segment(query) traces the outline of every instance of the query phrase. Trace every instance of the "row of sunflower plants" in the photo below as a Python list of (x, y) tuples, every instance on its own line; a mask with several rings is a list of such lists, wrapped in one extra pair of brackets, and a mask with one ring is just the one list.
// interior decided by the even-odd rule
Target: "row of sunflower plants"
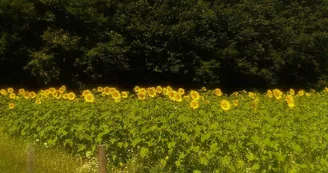
[(278, 89), (269, 90), (265, 93), (242, 91), (235, 92), (229, 95), (222, 92), (219, 88), (208, 90), (204, 87), (199, 90), (186, 91), (182, 88), (162, 87), (134, 87), (133, 92), (123, 91), (113, 87), (100, 87), (89, 90), (85, 90), (80, 94), (68, 91), (66, 87), (50, 88), (36, 92), (19, 89), (8, 88), (0, 90), (0, 119), (8, 135), (19, 136), (32, 141), (39, 141), (51, 147), (63, 147), (74, 154), (87, 155), (96, 155), (96, 145), (106, 143), (109, 163), (118, 167), (123, 167), (132, 159), (137, 160), (140, 172), (279, 172), (328, 172), (328, 150), (327, 146), (328, 138), (328, 87), (321, 91), (290, 90), (283, 92)]

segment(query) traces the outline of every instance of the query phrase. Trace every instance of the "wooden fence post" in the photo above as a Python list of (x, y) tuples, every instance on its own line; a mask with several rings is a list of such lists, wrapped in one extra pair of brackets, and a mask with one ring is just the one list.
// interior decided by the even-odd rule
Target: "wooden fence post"
[(98, 145), (98, 167), (99, 173), (106, 173), (106, 163), (107, 165), (106, 160), (106, 147), (103, 143), (102, 145)]
[(30, 143), (29, 145), (28, 143), (27, 154), (27, 173), (33, 173), (34, 159), (35, 154), (35, 150), (33, 146), (34, 145)]

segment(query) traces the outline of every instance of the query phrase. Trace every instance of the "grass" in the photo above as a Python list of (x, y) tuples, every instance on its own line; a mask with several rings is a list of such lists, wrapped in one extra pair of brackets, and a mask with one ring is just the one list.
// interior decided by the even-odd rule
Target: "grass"
[[(75, 173), (79, 172), (79, 168), (83, 167), (82, 159), (72, 156), (64, 151), (60, 149), (49, 149), (41, 145), (35, 145), (35, 160), (33, 169), (35, 173)], [(0, 173), (23, 173), (27, 172), (27, 151), (28, 143), (22, 139), (9, 137), (3, 134), (0, 125)], [(92, 171), (86, 170), (82, 172), (90, 172)]]

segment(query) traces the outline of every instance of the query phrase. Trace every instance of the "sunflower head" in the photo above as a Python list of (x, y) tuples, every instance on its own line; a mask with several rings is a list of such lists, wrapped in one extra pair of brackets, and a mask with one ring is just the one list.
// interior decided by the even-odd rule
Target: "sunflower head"
[(289, 92), (290, 95), (295, 95), (295, 90), (294, 89), (290, 89)]
[(49, 91), (52, 95), (53, 94), (56, 92), (56, 89), (52, 87), (50, 89), (49, 87)]
[(109, 87), (105, 87), (103, 90), (103, 92), (105, 95), (109, 95), (110, 93), (110, 88)]
[(283, 92), (278, 89), (274, 89), (273, 92), (274, 97), (278, 100), (282, 98)]
[(35, 98), (36, 97), (36, 93), (34, 92), (30, 92), (29, 95), (30, 98)]
[(179, 94), (184, 95), (185, 94), (185, 90), (183, 88), (179, 88), (178, 91)]
[(199, 100), (200, 96), (198, 92), (194, 90), (191, 90), (190, 93), (191, 98), (194, 100)]
[(199, 108), (199, 102), (196, 100), (192, 100), (190, 103), (190, 107), (193, 109), (195, 109)]
[(128, 98), (128, 92), (124, 91), (121, 93), (122, 97), (123, 98)]
[(63, 87), (62, 85), (59, 89), (59, 91), (61, 94), (65, 92), (67, 88), (64, 84)]
[(180, 93), (176, 92), (174, 98), (174, 100), (178, 102), (182, 102), (182, 95)]
[(135, 93), (139, 92), (140, 88), (139, 86), (135, 86), (133, 90), (135, 91), (133, 92), (137, 92)]
[(25, 89), (21, 89), (23, 88), (19, 89), (19, 94), (23, 95), (25, 93)]
[(14, 91), (14, 89), (10, 87), (10, 88), (7, 89), (8, 94), (9, 93), (13, 93)]
[(220, 88), (216, 88), (215, 90), (214, 88), (214, 94), (217, 96), (222, 96), (222, 92)]
[(155, 97), (157, 93), (155, 88), (153, 87), (149, 87), (151, 88), (147, 88), (147, 92), (150, 97), (153, 98)]
[(67, 96), (68, 100), (72, 100), (71, 101), (75, 99), (76, 97), (75, 93), (71, 92), (70, 93), (69, 92)]
[(9, 105), (9, 109), (13, 109), (15, 106), (15, 104), (13, 103), (9, 103), (8, 107)]
[(161, 86), (157, 86), (156, 89), (156, 91), (158, 94), (162, 93), (163, 89)]
[(3, 89), (1, 89), (0, 92), (2, 95), (7, 95), (7, 91)]
[(231, 104), (228, 102), (230, 101), (228, 101), (224, 99), (224, 101), (223, 99), (220, 103), (220, 107), (224, 110), (227, 111), (231, 109)]
[(139, 100), (145, 100), (146, 98), (146, 93), (140, 92), (137, 94)]
[(16, 94), (14, 93), (10, 93), (9, 96), (10, 99), (15, 99), (16, 98)]
[(270, 90), (267, 90), (267, 94), (266, 95), (270, 98), (274, 97), (273, 96), (273, 94), (272, 90), (268, 89)]
[(305, 92), (304, 90), (300, 90), (299, 92), (298, 90), (298, 96), (302, 96), (306, 93)]
[(87, 102), (91, 103), (95, 101), (95, 98), (93, 94), (91, 93), (87, 93), (89, 94), (84, 95), (84, 100)]
[(85, 90), (82, 92), (82, 96), (84, 96), (92, 93), (91, 92), (90, 90)]
[(113, 91), (111, 94), (113, 99), (116, 100), (121, 98), (121, 95), (119, 91), (117, 90)]
[(102, 92), (104, 91), (104, 88), (100, 86), (98, 87), (97, 88), (97, 92), (101, 93)]

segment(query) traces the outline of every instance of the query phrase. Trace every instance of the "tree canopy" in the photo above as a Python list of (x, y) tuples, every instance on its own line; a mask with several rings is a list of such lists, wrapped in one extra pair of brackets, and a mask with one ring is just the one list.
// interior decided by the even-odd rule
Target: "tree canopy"
[(327, 84), (328, 78), (328, 23), (328, 0), (250, 0), (246, 1), (234, 0), (163, 0), (159, 1), (151, 0), (92, 0), (1, 0), (0, 5), (0, 85), (24, 85), (34, 87), (62, 84), (79, 87), (85, 84), (106, 84), (123, 86), (169, 84), (191, 86), (203, 85), (210, 86), (219, 86), (230, 88), (298, 87), (319, 87)]

